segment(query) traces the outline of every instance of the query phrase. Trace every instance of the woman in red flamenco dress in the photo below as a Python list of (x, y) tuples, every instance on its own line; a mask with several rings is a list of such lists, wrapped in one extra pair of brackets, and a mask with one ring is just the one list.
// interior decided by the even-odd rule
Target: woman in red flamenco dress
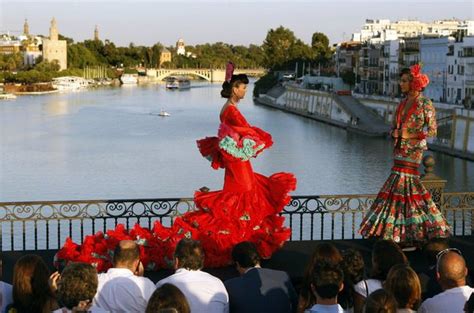
[(119, 240), (131, 239), (140, 244), (141, 260), (149, 271), (171, 266), (173, 259), (174, 249), (179, 240), (186, 237), (201, 241), (205, 254), (205, 267), (219, 267), (229, 265), (231, 261), (231, 251), (234, 245), (243, 241), (250, 241), (256, 244), (262, 257), (268, 258), (290, 238), (291, 230), (283, 225), (284, 217), (278, 215), (290, 201), (289, 192), (296, 189), (296, 179), (292, 174), (280, 172), (267, 177), (253, 171), (250, 160), (273, 144), (271, 135), (260, 129), (249, 124), (238, 108), (239, 101), (245, 97), (248, 80), (246, 74), (233, 75), (233, 64), (229, 63), (226, 72), (226, 80), (222, 86), (221, 96), (228, 99), (222, 108), (220, 115), (220, 124), (217, 136), (205, 138), (197, 141), (198, 147), (202, 155), (211, 161), (211, 165), (214, 169), (225, 168), (224, 189), (216, 191), (207, 191), (202, 188), (195, 193), (194, 199), (196, 210), (182, 215), (175, 219), (172, 227), (165, 227), (156, 221), (152, 230), (136, 225), (133, 229), (127, 230), (120, 224), (116, 229), (86, 237), (81, 247), (68, 239), (63, 247), (57, 254), (57, 259), (63, 261), (81, 261), (95, 264), (100, 272), (111, 266), (111, 255)]
[(421, 162), (424, 150), (427, 150), (426, 138), (435, 136), (437, 131), (435, 109), (430, 99), (422, 95), (421, 91), (428, 85), (429, 79), (427, 75), (421, 73), (421, 66), (417, 64), (407, 69), (402, 69), (400, 77), (400, 86), (402, 93), (406, 94), (406, 98), (400, 103), (396, 111), (392, 133), (394, 140), (394, 163), (391, 174), (384, 184), (362, 222), (359, 232), (365, 237), (373, 237), (393, 240), (403, 246), (408, 246), (412, 244), (419, 244), (431, 238), (441, 238), (450, 236), (450, 229), (444, 217), (433, 201), (429, 192), (423, 185), (419, 177), (418, 168)]
[(198, 146), (202, 155), (211, 161), (211, 165), (214, 169), (225, 168), (225, 176), (223, 189), (211, 192), (199, 191), (195, 193), (194, 201), (198, 211), (183, 216), (183, 221), (198, 228), (197, 238), (202, 242), (209, 266), (221, 266), (229, 263), (231, 250), (234, 245), (243, 241), (252, 241), (257, 245), (261, 254), (265, 257), (269, 257), (276, 250), (289, 238), (291, 230), (283, 226), (284, 218), (278, 215), (286, 204), (291, 200), (288, 193), (296, 188), (296, 180), (291, 173), (277, 173), (267, 177), (253, 171), (250, 159), (256, 156), (273, 144), (271, 135), (260, 129), (249, 124), (238, 109), (238, 102), (245, 96), (248, 80), (246, 75), (230, 75), (228, 70), (227, 79), (221, 92), (221, 96), (228, 99), (222, 108), (220, 115), (220, 124), (217, 136), (198, 140)]

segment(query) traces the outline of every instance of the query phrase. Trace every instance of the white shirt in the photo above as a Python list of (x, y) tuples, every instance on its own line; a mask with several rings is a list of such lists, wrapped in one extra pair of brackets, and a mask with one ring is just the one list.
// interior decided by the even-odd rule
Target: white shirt
[(344, 313), (344, 311), (342, 307), (339, 304), (329, 305), (316, 304), (313, 306), (308, 310), (304, 312), (315, 313)]
[[(366, 285), (363, 280), (354, 285), (354, 291), (358, 294), (365, 298), (373, 292), (379, 289), (383, 289), (382, 282), (382, 281), (375, 279), (367, 279), (366, 281), (365, 279)], [(367, 290), (368, 287), (368, 292)], [(367, 287), (366, 286), (367, 283)]]
[(9, 284), (4, 282), (0, 281), (0, 295), (1, 299), (0, 304), (0, 312), (4, 312), (6, 307), (13, 302), (12, 293), (12, 285)]
[(436, 313), (438, 312), (443, 313), (447, 312), (454, 313), (463, 313), (465, 303), (469, 298), (474, 291), (474, 289), (468, 286), (463, 286), (445, 290), (445, 291), (431, 298), (427, 299), (423, 302), (417, 312), (424, 313)]
[(93, 304), (104, 310), (116, 313), (127, 312), (145, 312), (146, 307), (149, 299), (155, 290), (155, 285), (150, 279), (134, 275), (133, 272), (128, 269), (122, 268), (110, 268), (107, 272), (98, 275), (98, 288)]
[[(102, 309), (95, 306), (91, 306), (87, 312), (96, 313), (109, 313), (108, 311), (102, 310)], [(72, 311), (66, 308), (61, 308), (54, 311), (51, 312), (53, 313), (71, 313)]]
[(156, 285), (157, 288), (166, 283), (169, 283), (179, 288), (185, 296), (190, 306), (192, 313), (225, 313), (229, 312), (229, 297), (226, 288), (221, 280), (205, 272), (198, 270), (189, 270), (180, 268), (172, 275), (164, 279), (159, 281)]

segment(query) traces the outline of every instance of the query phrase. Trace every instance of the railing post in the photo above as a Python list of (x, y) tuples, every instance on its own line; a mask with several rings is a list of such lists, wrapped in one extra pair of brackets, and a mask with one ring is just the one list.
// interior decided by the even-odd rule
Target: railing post
[(441, 178), (434, 174), (434, 170), (435, 160), (432, 155), (428, 155), (423, 158), (424, 173), (421, 177), (422, 182), (426, 189), (430, 192), (432, 199), (440, 210), (444, 211), (443, 202), (443, 196), (444, 190), (447, 180)]

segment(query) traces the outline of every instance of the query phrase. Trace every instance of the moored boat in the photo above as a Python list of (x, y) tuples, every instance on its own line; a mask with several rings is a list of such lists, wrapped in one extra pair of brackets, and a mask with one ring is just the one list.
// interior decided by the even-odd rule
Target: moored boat
[(190, 80), (184, 77), (177, 77), (171, 76), (166, 79), (166, 88), (169, 89), (188, 89), (191, 87), (190, 82)]

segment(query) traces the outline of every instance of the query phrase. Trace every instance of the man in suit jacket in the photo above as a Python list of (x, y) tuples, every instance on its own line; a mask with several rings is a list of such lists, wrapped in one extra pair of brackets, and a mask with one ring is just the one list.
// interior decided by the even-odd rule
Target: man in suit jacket
[(287, 273), (282, 271), (260, 268), (260, 257), (254, 244), (250, 242), (241, 242), (234, 247), (232, 253), (232, 257), (237, 269), (241, 276), (228, 280), (224, 284), (229, 294), (230, 310), (231, 313), (236, 313), (243, 312), (250, 313), (254, 312), (262, 313), (269, 312), (273, 313), (282, 312), (295, 312), (297, 305), (297, 295), (293, 286)]

